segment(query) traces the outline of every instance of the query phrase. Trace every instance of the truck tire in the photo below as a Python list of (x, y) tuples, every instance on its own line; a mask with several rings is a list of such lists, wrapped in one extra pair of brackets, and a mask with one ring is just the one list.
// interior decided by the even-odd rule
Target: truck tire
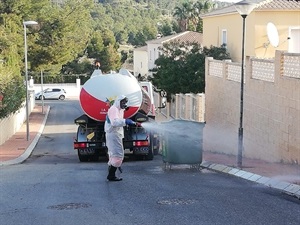
[(145, 156), (145, 159), (148, 160), (153, 160), (154, 156), (153, 155), (153, 151), (150, 149), (149, 153)]
[(99, 157), (100, 157), (99, 151), (96, 151), (95, 154), (90, 156), (90, 160), (94, 162), (95, 162), (99, 161)]
[(85, 162), (89, 161), (89, 156), (84, 155), (80, 154), (80, 152), (78, 149), (78, 157), (80, 162)]
[(156, 135), (156, 137), (153, 137), (153, 146), (152, 151), (153, 149), (153, 155), (158, 155), (159, 154), (159, 150), (160, 142), (159, 144), (159, 139)]
[(150, 136), (150, 142), (149, 151), (147, 155), (145, 157), (146, 160), (153, 160), (154, 156), (153, 152), (154, 148), (153, 136), (151, 134)]

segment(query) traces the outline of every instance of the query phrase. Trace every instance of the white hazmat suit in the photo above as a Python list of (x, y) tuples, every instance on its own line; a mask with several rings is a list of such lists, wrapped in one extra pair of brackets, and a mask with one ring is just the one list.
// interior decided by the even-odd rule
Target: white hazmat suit
[(126, 125), (133, 125), (136, 123), (129, 119), (124, 119), (124, 112), (127, 106), (127, 99), (125, 95), (121, 95), (117, 97), (114, 103), (109, 109), (107, 113), (105, 124), (106, 139), (106, 143), (108, 150), (109, 162), (108, 160), (109, 169), (109, 173), (107, 179), (111, 181), (118, 181), (122, 179), (115, 176), (116, 168), (121, 167), (124, 157), (124, 150), (123, 145), (124, 131), (123, 127)]

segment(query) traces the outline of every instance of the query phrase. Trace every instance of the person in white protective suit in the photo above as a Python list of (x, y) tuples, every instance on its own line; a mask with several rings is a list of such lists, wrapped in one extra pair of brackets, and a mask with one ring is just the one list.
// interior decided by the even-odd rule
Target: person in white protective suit
[(108, 155), (109, 159), (108, 164), (108, 174), (107, 179), (110, 181), (121, 181), (123, 178), (119, 178), (115, 175), (117, 168), (121, 167), (124, 157), (124, 153), (123, 142), (122, 140), (124, 136), (124, 132), (123, 127), (127, 125), (136, 125), (136, 123), (130, 119), (124, 119), (124, 112), (127, 107), (128, 100), (126, 96), (122, 95), (117, 97), (114, 103), (109, 109), (107, 113), (105, 124), (106, 139), (106, 143), (108, 150)]

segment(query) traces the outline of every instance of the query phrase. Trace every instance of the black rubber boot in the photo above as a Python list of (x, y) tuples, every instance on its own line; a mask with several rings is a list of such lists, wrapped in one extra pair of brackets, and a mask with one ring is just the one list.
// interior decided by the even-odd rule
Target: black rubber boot
[(120, 181), (123, 179), (121, 178), (116, 177), (115, 172), (116, 174), (117, 167), (111, 166), (109, 166), (108, 170), (109, 172), (107, 178), (109, 181)]

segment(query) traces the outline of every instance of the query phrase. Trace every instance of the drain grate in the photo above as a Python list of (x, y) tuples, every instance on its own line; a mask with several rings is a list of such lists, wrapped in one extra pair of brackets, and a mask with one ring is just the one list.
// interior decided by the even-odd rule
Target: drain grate
[(88, 208), (92, 206), (91, 204), (87, 203), (67, 203), (63, 204), (55, 205), (47, 207), (47, 209), (60, 210), (68, 210), (84, 208)]
[(156, 203), (163, 205), (187, 205), (192, 204), (198, 201), (195, 199), (166, 199), (164, 200), (160, 200)]

